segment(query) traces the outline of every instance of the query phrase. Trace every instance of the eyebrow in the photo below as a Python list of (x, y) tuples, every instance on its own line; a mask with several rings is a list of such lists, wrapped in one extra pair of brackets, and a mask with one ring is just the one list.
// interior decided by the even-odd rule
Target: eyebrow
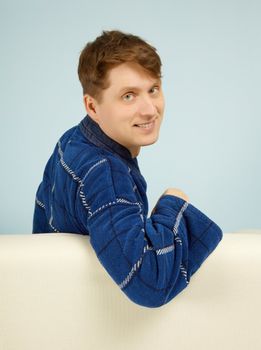
[[(125, 92), (123, 91), (134, 90), (140, 91), (141, 89), (139, 87), (135, 86), (128, 86), (121, 88), (119, 92), (120, 93)], [(162, 80), (158, 79), (153, 82), (155, 83), (152, 83), (150, 88), (156, 85), (160, 85), (161, 87), (161, 81)]]

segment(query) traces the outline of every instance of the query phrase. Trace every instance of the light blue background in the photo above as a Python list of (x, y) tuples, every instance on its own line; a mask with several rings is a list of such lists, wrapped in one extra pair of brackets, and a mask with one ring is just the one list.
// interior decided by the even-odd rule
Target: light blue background
[(159, 196), (169, 187), (181, 188), (190, 198), (190, 202), (219, 224), (225, 232), (261, 228), (261, 159), (260, 155), (261, 113), (260, 103), (261, 59), (261, 4), (259, 0), (183, 1), (65, 1), (0, 1), (1, 51), (0, 62), (1, 76), (0, 83), (1, 93), (0, 114), (1, 118), (0, 145), (1, 159), (0, 208), (1, 212), (0, 233), (31, 233), (35, 193), (40, 182), (45, 165), (59, 137), (64, 131), (78, 123), (85, 115), (82, 99), (82, 91), (77, 74), (78, 57), (85, 44), (100, 34), (102, 30), (117, 29), (139, 35), (157, 48), (163, 63), (163, 85), (166, 101), (165, 119), (163, 123), (159, 141), (154, 145), (143, 148), (138, 158), (141, 170), (148, 184), (148, 197), (151, 211)]

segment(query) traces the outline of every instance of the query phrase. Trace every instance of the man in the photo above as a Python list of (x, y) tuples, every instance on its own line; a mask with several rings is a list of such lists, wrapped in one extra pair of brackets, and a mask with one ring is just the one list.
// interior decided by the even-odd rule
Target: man
[(164, 111), (164, 100), (161, 83), (161, 61), (156, 49), (137, 36), (116, 31), (105, 31), (95, 40), (87, 44), (81, 53), (79, 61), (78, 72), (83, 89), (83, 98), (87, 114), (80, 123), (63, 134), (56, 146), (46, 166), (43, 179), (37, 191), (33, 227), (33, 233), (64, 232), (90, 235), (90, 242), (101, 263), (119, 287), (134, 302), (145, 307), (158, 307), (167, 303), (187, 286), (191, 277), (222, 239), (223, 232), (214, 222), (190, 203), (188, 197), (180, 190), (171, 188), (165, 191), (158, 201), (149, 218), (146, 191), (146, 182), (140, 172), (137, 159), (141, 147), (155, 143), (158, 138)]

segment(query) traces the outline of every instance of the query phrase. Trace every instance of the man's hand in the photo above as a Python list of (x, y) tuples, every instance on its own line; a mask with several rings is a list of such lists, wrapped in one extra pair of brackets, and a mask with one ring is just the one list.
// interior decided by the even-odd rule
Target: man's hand
[[(160, 198), (161, 198), (165, 195), (172, 195), (180, 198), (186, 201), (187, 202), (189, 202), (189, 197), (182, 191), (178, 189), (174, 188), (168, 188), (162, 195)], [(155, 211), (155, 209), (157, 205), (156, 203), (156, 205), (153, 209), (151, 213), (151, 215), (153, 215)]]
[(167, 195), (167, 194), (170, 195), (176, 196), (183, 199), (184, 200), (188, 202), (189, 202), (189, 197), (182, 191), (178, 189), (174, 188), (168, 188), (163, 194), (162, 196)]

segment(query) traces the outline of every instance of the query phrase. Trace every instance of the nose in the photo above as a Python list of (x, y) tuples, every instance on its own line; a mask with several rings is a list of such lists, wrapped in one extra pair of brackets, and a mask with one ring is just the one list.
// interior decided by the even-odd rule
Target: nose
[(147, 97), (148, 96), (141, 98), (139, 108), (139, 112), (141, 116), (153, 116), (155, 115), (157, 111), (156, 107), (154, 103), (155, 103), (149, 96)]

